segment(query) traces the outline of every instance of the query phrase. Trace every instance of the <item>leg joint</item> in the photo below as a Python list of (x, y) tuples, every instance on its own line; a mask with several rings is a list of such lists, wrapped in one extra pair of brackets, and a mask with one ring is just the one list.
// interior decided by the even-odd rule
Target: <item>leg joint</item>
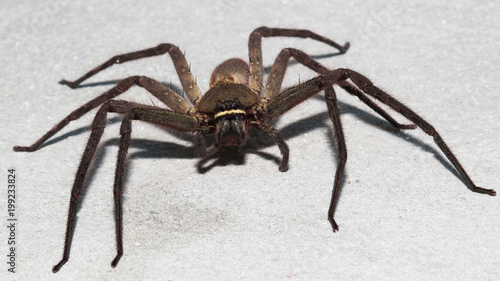
[(155, 51), (156, 55), (160, 55), (164, 54), (168, 52), (173, 48), (178, 48), (173, 45), (169, 43), (163, 43), (156, 46)]

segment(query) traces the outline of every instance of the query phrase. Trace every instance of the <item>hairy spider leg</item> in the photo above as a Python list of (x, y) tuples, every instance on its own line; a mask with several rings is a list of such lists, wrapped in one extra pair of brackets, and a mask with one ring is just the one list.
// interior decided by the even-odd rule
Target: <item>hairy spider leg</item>
[(355, 87), (347, 81), (343, 81), (338, 84), (342, 88), (350, 94), (358, 97), (360, 100), (371, 108), (385, 119), (394, 127), (398, 129), (416, 129), (418, 125), (412, 124), (402, 124), (398, 122), (392, 117), (384, 110), (375, 103), (364, 93)]
[[(344, 169), (347, 159), (347, 153), (344, 135), (341, 124), (339, 112), (336, 103), (337, 99), (332, 85), (328, 85), (325, 90), (325, 98), (329, 112), (330, 118), (335, 126), (333, 126), (334, 138), (337, 143), (338, 154), (339, 162), (335, 178), (330, 207), (328, 213), (328, 217), (334, 231), (338, 231), (338, 226), (334, 219), (334, 214), (339, 194), (340, 186), (343, 176)], [(308, 55), (302, 51), (292, 48), (285, 48), (280, 52), (275, 61), (268, 76), (263, 93), (263, 98), (270, 100), (276, 97), (280, 92), (282, 83), (288, 64), (290, 58), (292, 57), (300, 63), (320, 74), (324, 74), (330, 71)], [(338, 84), (352, 95), (358, 96), (358, 98), (383, 117), (396, 128), (403, 129), (413, 129), (417, 126), (413, 124), (400, 124), (387, 113), (377, 105), (363, 93), (346, 81), (339, 81)]]
[(458, 160), (433, 126), (426, 121), (412, 110), (391, 96), (375, 86), (373, 84), (370, 80), (361, 74), (352, 70), (345, 70), (347, 73), (351, 81), (362, 91), (387, 105), (421, 128), (425, 133), (433, 137), (436, 143), (440, 149), (446, 156), (466, 182), (467, 187), (474, 192), (488, 194), (492, 196), (496, 195), (495, 190), (482, 188), (475, 185)]
[(83, 105), (72, 112), (57, 124), (34, 143), (30, 146), (14, 146), (13, 151), (24, 151), (31, 152), (36, 150), (45, 142), (64, 127), (70, 122), (78, 119), (89, 111), (105, 102), (114, 98), (125, 92), (135, 84), (146, 89), (150, 93), (156, 97), (171, 109), (177, 112), (186, 113), (191, 108), (188, 102), (185, 100), (178, 94), (169, 88), (154, 80), (145, 76), (132, 76), (120, 81), (117, 86), (114, 87)]
[[(457, 159), (433, 127), (414, 112), (386, 93), (374, 86), (369, 79), (358, 73), (349, 69), (341, 69), (329, 70), (301, 51), (291, 48), (283, 49), (273, 65), (264, 90), (262, 82), (264, 69), (262, 63), (261, 37), (281, 36), (310, 38), (327, 44), (336, 48), (343, 54), (349, 47), (349, 43), (341, 46), (327, 38), (318, 35), (308, 30), (259, 27), (250, 34), (249, 43), (249, 85), (251, 90), (263, 97), (261, 103), (247, 110), (254, 110), (255, 120), (248, 123), (271, 135), (279, 147), (282, 157), (280, 171), (285, 171), (288, 163), (289, 149), (279, 131), (266, 121), (280, 116), (298, 104), (324, 90), (327, 107), (334, 129), (333, 133), (338, 147), (339, 164), (336, 173), (328, 217), (334, 231), (338, 230), (334, 215), (347, 156), (345, 141), (333, 86), (338, 85), (352, 95), (357, 97), (398, 129), (413, 129), (417, 126), (433, 137), (436, 143), (465, 180), (468, 186), (472, 191), (496, 196), (495, 190), (476, 187)], [(193, 132), (199, 149), (204, 146), (203, 132), (210, 131), (204, 115), (200, 113), (193, 117), (201, 95), (183, 54), (172, 44), (161, 44), (156, 47), (144, 50), (116, 56), (90, 71), (80, 78), (72, 82), (64, 80), (59, 82), (75, 88), (83, 81), (114, 64), (169, 53), (188, 98), (195, 107), (191, 108), (186, 100), (160, 83), (144, 76), (133, 76), (119, 82), (116, 86), (74, 111), (49, 131), (30, 147), (13, 147), (17, 151), (33, 151), (71, 121), (77, 119), (92, 109), (102, 104), (91, 126), (92, 131), (77, 172), (71, 195), (68, 217), (63, 258), (52, 270), (56, 273), (68, 259), (78, 201), (82, 191), (89, 166), (106, 125), (107, 112), (116, 112), (125, 116), (122, 122), (117, 166), (115, 172), (114, 194), (117, 254), (111, 265), (115, 267), (123, 254), (121, 198), (127, 153), (130, 142), (132, 120), (141, 120), (179, 131)], [(319, 73), (320, 75), (301, 84), (280, 92), (282, 82), (290, 57), (294, 57), (297, 61)], [(111, 99), (128, 90), (134, 84), (144, 87), (174, 111), (156, 107)], [(373, 102), (372, 98), (380, 101), (414, 123), (409, 125), (399, 124), (386, 112)]]
[(68, 261), (74, 223), (79, 198), (83, 190), (86, 176), (90, 165), (107, 123), (107, 116), (108, 112), (115, 112), (125, 115), (120, 130), (121, 135), (115, 173), (114, 190), (115, 220), (115, 225), (117, 248), (117, 254), (111, 265), (115, 267), (123, 254), (122, 231), (122, 211), (121, 198), (123, 190), (123, 184), (125, 172), (125, 163), (130, 142), (131, 128), (131, 120), (139, 120), (166, 127), (172, 130), (190, 132), (198, 130), (200, 125), (197, 118), (184, 114), (152, 106), (119, 100), (110, 100), (103, 104), (97, 113), (91, 127), (92, 131), (78, 168), (71, 194), (65, 238), (63, 256), (60, 262), (54, 266), (52, 271), (55, 273)]
[(338, 226), (334, 219), (334, 214), (339, 194), (340, 187), (347, 158), (347, 153), (344, 135), (343, 133), (339, 111), (336, 103), (337, 99), (334, 90), (332, 86), (341, 82), (347, 79), (345, 71), (341, 69), (337, 69), (329, 72), (307, 81), (294, 87), (288, 89), (275, 96), (264, 105), (270, 118), (277, 117), (283, 114), (295, 106), (320, 92), (325, 89), (325, 99), (329, 113), (330, 118), (333, 124), (333, 130), (334, 138), (337, 144), (339, 162), (338, 164), (333, 187), (331, 201), (328, 213), (328, 218), (334, 232), (338, 231)]
[(84, 81), (105, 69), (113, 65), (149, 57), (158, 56), (168, 53), (172, 60), (177, 73), (184, 91), (186, 94), (190, 102), (195, 105), (200, 99), (202, 95), (192, 74), (189, 66), (185, 57), (177, 47), (169, 43), (162, 43), (155, 47), (129, 53), (114, 56), (102, 64), (96, 67), (79, 78), (73, 81), (62, 80), (58, 83), (74, 88), (78, 87), (80, 83)]
[[(319, 91), (328, 89), (328, 94), (325, 96), (329, 110), (330, 116), (335, 124), (338, 113), (332, 101), (336, 99), (333, 91), (329, 89), (332, 85), (338, 84), (342, 84), (349, 78), (360, 90), (385, 104), (399, 113), (422, 129), (424, 132), (433, 137), (437, 145), (465, 180), (468, 188), (475, 192), (496, 196), (495, 190), (478, 187), (474, 184), (455, 156), (434, 128), (417, 114), (385, 92), (374, 86), (370, 80), (362, 75), (352, 70), (346, 69), (335, 69), (282, 92), (266, 103), (265, 106), (269, 118), (277, 117), (283, 114), (295, 106), (318, 93)], [(335, 232), (338, 228), (333, 217), (338, 199), (338, 192), (345, 163), (340, 157), (344, 157), (340, 151), (339, 156), (340, 161), (335, 180), (333, 193), (329, 211), (329, 219)], [(340, 122), (337, 123), (336, 130), (336, 136), (339, 146), (346, 145), (341, 135)]]
[(347, 152), (346, 143), (341, 122), (339, 110), (337, 104), (337, 100), (335, 92), (331, 85), (325, 88), (325, 99), (327, 106), (330, 118), (333, 124), (334, 139), (337, 145), (337, 149), (338, 163), (334, 181), (331, 199), (329, 208), (328, 213), (328, 219), (332, 227), (333, 232), (338, 232), (338, 226), (334, 218), (336, 208), (340, 192), (340, 188), (344, 173), (345, 167), (347, 160)]
[[(305, 53), (297, 49), (291, 48), (285, 48), (280, 52), (275, 61), (268, 76), (263, 93), (263, 98), (271, 99), (280, 93), (282, 83), (288, 64), (290, 58), (292, 57), (297, 61), (312, 70), (320, 74), (323, 74), (331, 71), (322, 65)], [(376, 104), (363, 93), (346, 81), (342, 81), (338, 84), (349, 93), (356, 96), (395, 127), (399, 129), (415, 129), (417, 125), (411, 124), (400, 124), (385, 111)]]
[(249, 46), (249, 67), (250, 71), (249, 84), (250, 89), (254, 92), (260, 94), (263, 86), (263, 77), (264, 69), (262, 61), (262, 51), (261, 42), (262, 37), (290, 37), (309, 38), (329, 45), (340, 51), (340, 53), (345, 53), (349, 47), (349, 43), (346, 43), (342, 46), (327, 38), (308, 30), (298, 29), (287, 29), (277, 28), (259, 27), (252, 32), (249, 37), (248, 48)]

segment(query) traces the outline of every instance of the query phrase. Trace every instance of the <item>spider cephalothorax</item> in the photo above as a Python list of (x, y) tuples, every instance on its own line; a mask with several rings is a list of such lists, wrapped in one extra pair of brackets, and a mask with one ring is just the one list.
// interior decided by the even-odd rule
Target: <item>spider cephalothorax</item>
[[(123, 254), (122, 235), (121, 200), (126, 159), (132, 131), (132, 120), (139, 120), (162, 126), (169, 129), (194, 134), (199, 154), (214, 153), (220, 146), (243, 146), (247, 139), (247, 128), (256, 128), (271, 136), (278, 146), (283, 157), (278, 170), (287, 171), (289, 150), (280, 132), (270, 124), (271, 120), (282, 115), (295, 106), (324, 90), (329, 116), (333, 124), (333, 134), (337, 145), (339, 162), (336, 172), (328, 215), (333, 231), (338, 230), (334, 215), (347, 156), (347, 152), (333, 85), (337, 85), (348, 93), (357, 97), (397, 129), (414, 129), (418, 127), (431, 136), (459, 173), (472, 191), (495, 196), (496, 192), (492, 189), (486, 189), (476, 186), (436, 130), (415, 112), (374, 85), (368, 78), (350, 69), (327, 69), (302, 51), (292, 48), (284, 48), (276, 58), (265, 83), (263, 83), (264, 70), (262, 61), (261, 38), (283, 36), (309, 38), (328, 44), (343, 53), (350, 47), (348, 43), (342, 46), (329, 39), (307, 30), (259, 27), (252, 32), (249, 39), (249, 64), (240, 59), (229, 59), (218, 66), (211, 75), (210, 89), (202, 96), (183, 54), (173, 44), (161, 44), (153, 48), (115, 56), (72, 82), (63, 79), (60, 83), (75, 88), (87, 79), (112, 65), (168, 53), (171, 57), (187, 99), (154, 80), (144, 76), (132, 76), (122, 80), (114, 87), (72, 112), (33, 144), (27, 147), (15, 146), (14, 151), (34, 151), (71, 121), (79, 118), (92, 109), (101, 105), (91, 126), (91, 135), (79, 166), (72, 190), (66, 229), (63, 258), (53, 269), (55, 273), (68, 261), (72, 230), (78, 201), (83, 189), (88, 169), (104, 130), (108, 112), (115, 112), (123, 115), (114, 186), (114, 195), (117, 253), (111, 265), (115, 267)], [(281, 85), (290, 57), (316, 72), (318, 76), (281, 92)], [(169, 109), (114, 99), (134, 85), (142, 87), (161, 101)], [(375, 103), (373, 99), (385, 104), (414, 124), (400, 124)], [(204, 138), (208, 134), (216, 134), (215, 143), (206, 149)]]
[[(222, 63), (213, 71), (210, 83), (211, 88), (203, 96), (199, 102), (195, 107), (199, 113), (203, 113), (208, 120), (213, 120), (216, 133), (216, 144), (214, 144), (214, 148), (221, 146), (237, 146), (245, 143), (247, 137), (246, 132), (249, 122), (247, 115), (247, 110), (253, 106), (258, 104), (260, 100), (259, 96), (248, 88), (248, 79), (249, 74), (248, 65), (243, 61), (239, 59), (231, 59)], [(212, 122), (208, 122), (210, 127)]]

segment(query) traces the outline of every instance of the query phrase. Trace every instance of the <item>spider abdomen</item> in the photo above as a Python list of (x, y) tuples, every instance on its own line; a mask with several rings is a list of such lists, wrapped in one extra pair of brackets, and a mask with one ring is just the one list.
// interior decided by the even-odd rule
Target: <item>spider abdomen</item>
[(210, 88), (211, 88), (217, 85), (230, 84), (240, 84), (248, 87), (249, 75), (249, 67), (247, 63), (243, 60), (238, 58), (232, 58), (223, 62), (216, 67), (212, 73), (210, 80)]

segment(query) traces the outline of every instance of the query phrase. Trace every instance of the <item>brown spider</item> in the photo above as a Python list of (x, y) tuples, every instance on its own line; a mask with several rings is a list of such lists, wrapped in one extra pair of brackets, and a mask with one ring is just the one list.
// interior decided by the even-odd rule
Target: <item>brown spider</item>
[[(115, 267), (123, 254), (121, 197), (125, 170), (125, 162), (130, 141), (132, 120), (140, 120), (165, 127), (172, 130), (194, 134), (197, 148), (201, 155), (211, 154), (224, 146), (243, 146), (247, 139), (247, 129), (255, 128), (264, 132), (272, 137), (279, 147), (282, 157), (279, 170), (283, 172), (287, 170), (289, 154), (289, 149), (281, 134), (270, 122), (300, 103), (324, 90), (329, 115), (333, 123), (335, 139), (337, 143), (339, 162), (336, 173), (328, 216), (334, 232), (338, 230), (334, 217), (339, 191), (347, 158), (345, 141), (333, 86), (338, 85), (352, 95), (356, 96), (395, 127), (399, 129), (414, 129), (419, 126), (424, 132), (433, 137), (435, 142), (464, 179), (469, 189), (475, 192), (496, 196), (495, 190), (477, 187), (469, 177), (457, 159), (433, 127), (413, 111), (374, 85), (364, 76), (350, 69), (341, 69), (329, 70), (300, 50), (285, 47), (275, 60), (264, 86), (261, 41), (262, 37), (275, 37), (280, 36), (310, 38), (327, 44), (344, 53), (349, 49), (349, 42), (342, 46), (329, 39), (307, 30), (259, 27), (251, 33), (249, 39), (249, 64), (240, 59), (230, 59), (217, 66), (211, 76), (209, 90), (202, 96), (184, 56), (177, 47), (171, 44), (161, 44), (156, 47), (116, 56), (103, 63), (73, 82), (63, 80), (59, 82), (75, 89), (82, 82), (101, 71), (115, 64), (169, 53), (189, 102), (172, 90), (153, 79), (143, 76), (132, 76), (122, 80), (114, 87), (72, 112), (37, 141), (29, 147), (15, 146), (14, 151), (35, 151), (46, 141), (70, 122), (79, 118), (92, 109), (102, 104), (96, 115), (91, 127), (91, 134), (78, 169), (71, 193), (63, 256), (60, 262), (52, 268), (55, 274), (68, 260), (71, 236), (78, 200), (81, 195), (88, 169), (104, 130), (108, 111), (124, 115), (120, 130), (121, 135), (115, 175), (114, 190), (117, 254), (110, 266)], [(280, 92), (282, 82), (290, 57), (307, 67), (317, 72), (318, 76), (303, 83)], [(169, 109), (126, 101), (113, 99), (134, 85), (142, 87), (163, 102)], [(374, 102), (372, 98), (384, 103), (412, 122), (413, 124), (400, 124)], [(204, 136), (215, 133), (215, 143), (206, 149)]]

